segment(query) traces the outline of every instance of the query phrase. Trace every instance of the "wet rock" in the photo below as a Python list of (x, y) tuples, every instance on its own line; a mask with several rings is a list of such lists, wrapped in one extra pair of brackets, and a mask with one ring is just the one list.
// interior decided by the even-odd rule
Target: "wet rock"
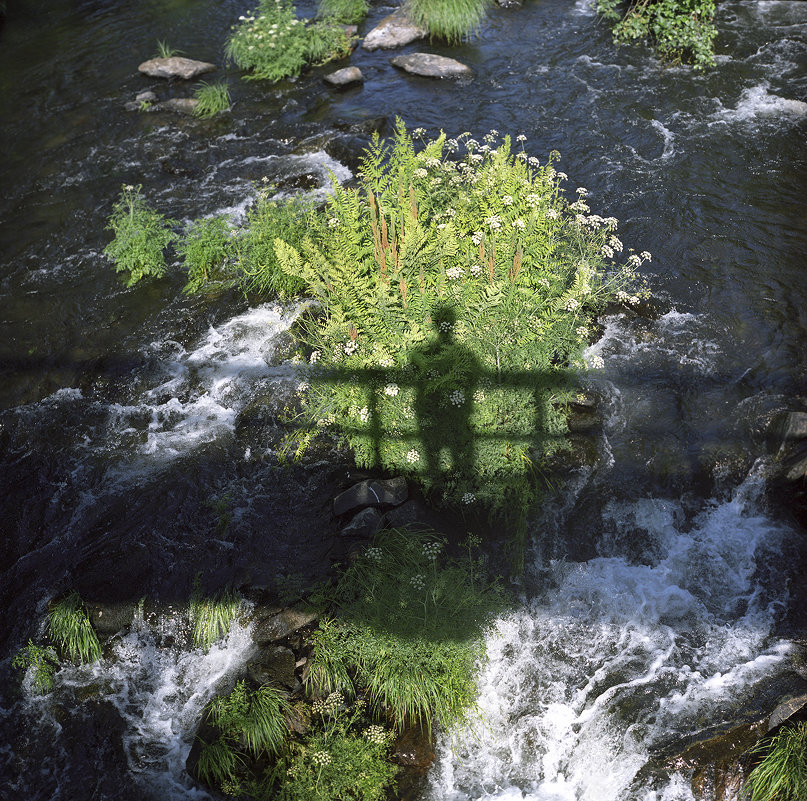
[(141, 63), (138, 68), (140, 72), (150, 77), (168, 79), (192, 80), (204, 74), (214, 71), (218, 68), (214, 64), (176, 56), (166, 58), (154, 58)]
[(797, 715), (803, 715), (807, 710), (807, 692), (785, 701), (774, 709), (767, 722), (768, 731), (775, 729), (791, 718)]
[(412, 42), (426, 37), (429, 33), (426, 29), (417, 25), (408, 17), (403, 9), (399, 9), (385, 18), (372, 30), (365, 36), (362, 46), (365, 50), (372, 51), (379, 49), (391, 49), (401, 47)]
[(803, 412), (799, 412), (789, 411), (776, 415), (771, 424), (770, 429), (771, 433), (777, 438), (780, 444), (784, 444), (790, 442), (800, 440), (807, 439), (807, 413)]
[(172, 98), (155, 104), (150, 107), (153, 111), (166, 111), (193, 116), (199, 101), (194, 98)]
[(118, 603), (87, 603), (86, 605), (91, 623), (98, 636), (103, 638), (112, 636), (130, 625), (134, 617), (138, 605), (130, 602), (120, 602)]
[(497, 2), (500, 7), (509, 9), (512, 8), (519, 8), (523, 5), (523, 0), (497, 0)]
[(354, 66), (350, 66), (336, 71), (325, 76), (323, 80), (332, 86), (341, 88), (363, 82), (364, 79), (360, 69)]
[(153, 91), (147, 90), (137, 94), (135, 97), (135, 101), (139, 103), (152, 103), (157, 101), (157, 95)]
[(290, 649), (280, 646), (270, 646), (263, 649), (256, 658), (248, 662), (246, 667), (249, 678), (260, 686), (271, 685), (279, 689), (294, 690), (298, 683), (295, 673), (296, 661), (294, 654)]
[(344, 536), (364, 538), (369, 538), (373, 536), (381, 526), (382, 520), (382, 514), (372, 506), (364, 509), (352, 518), (349, 524), (342, 529), (341, 534)]
[(399, 476), (391, 479), (383, 480), (365, 480), (336, 496), (333, 503), (334, 516), (340, 516), (352, 510), (370, 506), (396, 506), (408, 499), (408, 487), (405, 478)]
[(416, 775), (425, 775), (435, 760), (435, 754), (434, 739), (431, 733), (423, 729), (417, 724), (405, 729), (395, 742), (393, 756), (394, 761)]
[(399, 506), (387, 512), (384, 517), (385, 525), (390, 528), (427, 527), (431, 527), (436, 528), (433, 518), (434, 518), (426, 504), (417, 499), (411, 499)]
[(318, 616), (312, 611), (292, 607), (283, 610), (277, 614), (261, 620), (255, 627), (253, 633), (253, 639), (259, 646), (280, 641), (302, 628), (315, 622)]
[(433, 54), (421, 53), (413, 53), (405, 55), (395, 56), (389, 60), (392, 65), (408, 73), (420, 76), (441, 79), (451, 79), (469, 77), (473, 75), (472, 70), (467, 66), (453, 59)]

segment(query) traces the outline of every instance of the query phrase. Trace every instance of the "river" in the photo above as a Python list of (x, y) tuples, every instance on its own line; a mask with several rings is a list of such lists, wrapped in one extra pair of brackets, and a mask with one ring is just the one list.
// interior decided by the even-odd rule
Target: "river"
[[(0, 182), (0, 558), (3, 609), (0, 766), (14, 797), (23, 799), (206, 798), (182, 770), (200, 711), (217, 686), (242, 668), (252, 645), (240, 628), (203, 658), (183, 648), (168, 606), (186, 599), (197, 571), (212, 585), (319, 572), (332, 556), (314, 531), (330, 526), (324, 493), (338, 457), (277, 471), (272, 410), (295, 385), (286, 334), (295, 306), (250, 305), (234, 291), (187, 299), (178, 264), (166, 278), (126, 290), (101, 252), (110, 236), (105, 223), (122, 184), (141, 184), (148, 201), (179, 221), (222, 210), (242, 216), (264, 176), (285, 190), (325, 191), (329, 170), (347, 180), (366, 132), (398, 117), (430, 131), (525, 134), (527, 151), (543, 160), (557, 149), (571, 190), (585, 186), (593, 212), (618, 217), (625, 245), (653, 253), (642, 269), (659, 311), (653, 318), (619, 313), (602, 319), (602, 338), (590, 347), (606, 366), (589, 380), (604, 400), (599, 466), (572, 476), (563, 496), (537, 520), (518, 609), (499, 619), (479, 685), (487, 727), (441, 740), (423, 799), (565, 801), (691, 801), (688, 777), (648, 768), (664, 749), (732, 716), (794, 673), (795, 639), (804, 636), (804, 535), (764, 489), (770, 451), (765, 432), (776, 411), (807, 410), (807, 214), (807, 3), (791, 0), (720, 3), (716, 67), (700, 74), (685, 66), (661, 67), (646, 47), (616, 48), (585, 0), (527, 0), (520, 9), (493, 9), (478, 38), (460, 47), (422, 46), (468, 63), (473, 81), (436, 83), (396, 72), (384, 51), (353, 53), (365, 84), (337, 94), (321, 82), (330, 65), (276, 86), (244, 81), (229, 71), (233, 110), (211, 121), (123, 110), (124, 103), (154, 83), (136, 72), (161, 40), (195, 58), (222, 64), (225, 34), (247, 6), (234, 0), (11, 0), (0, 33)], [(62, 670), (51, 697), (20, 693), (10, 655), (40, 631), (47, 600), (73, 587), (96, 601), (155, 599), (165, 614), (160, 627), (136, 626), (95, 666)], [(188, 93), (188, 86), (157, 85), (161, 97)], [(365, 31), (391, 9), (374, 3)]]

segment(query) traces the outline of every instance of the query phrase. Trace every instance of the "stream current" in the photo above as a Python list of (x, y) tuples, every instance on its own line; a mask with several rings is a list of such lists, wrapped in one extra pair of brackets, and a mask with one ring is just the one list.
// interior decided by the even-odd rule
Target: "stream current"
[[(272, 411), (296, 385), (286, 333), (298, 306), (249, 305), (235, 293), (188, 299), (178, 264), (165, 279), (126, 290), (101, 252), (109, 238), (104, 224), (122, 184), (141, 184), (150, 203), (180, 221), (223, 210), (242, 216), (263, 178), (285, 190), (325, 191), (329, 170), (346, 181), (368, 131), (400, 115), (411, 130), (524, 134), (528, 151), (543, 160), (556, 148), (571, 191), (585, 185), (593, 212), (618, 217), (625, 245), (654, 254), (643, 270), (661, 311), (654, 320), (622, 313), (602, 319), (603, 337), (590, 348), (606, 365), (589, 379), (605, 402), (599, 466), (572, 476), (562, 496), (537, 521), (519, 608), (497, 621), (479, 683), (485, 726), (441, 739), (423, 801), (692, 801), (688, 777), (663, 768), (663, 757), (689, 738), (775, 696), (797, 670), (794, 640), (804, 637), (804, 536), (764, 491), (769, 449), (764, 432), (776, 411), (807, 409), (805, 255), (807, 251), (807, 3), (794, 0), (720, 3), (717, 67), (700, 75), (687, 67), (661, 67), (645, 47), (616, 48), (585, 0), (527, 0), (520, 9), (494, 9), (479, 38), (461, 47), (410, 46), (452, 56), (475, 70), (472, 82), (438, 83), (402, 75), (388, 64), (389, 53), (357, 50), (350, 59), (366, 75), (363, 87), (336, 94), (320, 82), (330, 65), (274, 87), (229, 76), (233, 110), (209, 122), (123, 110), (123, 104), (153, 84), (135, 71), (162, 39), (192, 57), (221, 63), (225, 34), (247, 6), (234, 0), (10, 0), (0, 33), (0, 183), (0, 595), (5, 615), (0, 637), (0, 797), (27, 799), (209, 798), (183, 771), (202, 707), (245, 665), (253, 645), (240, 627), (204, 656), (188, 649), (170, 609), (187, 597), (197, 571), (212, 585), (318, 571), (331, 557), (314, 531), (329, 524), (324, 486), (337, 457), (283, 471), (275, 469)], [(13, 653), (39, 631), (48, 600), (74, 587), (86, 598), (111, 603), (148, 597), (163, 611), (159, 626), (135, 625), (93, 666), (61, 670), (52, 695), (36, 698), (9, 665)], [(161, 98), (188, 92), (184, 84), (154, 86)], [(364, 33), (392, 8), (374, 3)]]

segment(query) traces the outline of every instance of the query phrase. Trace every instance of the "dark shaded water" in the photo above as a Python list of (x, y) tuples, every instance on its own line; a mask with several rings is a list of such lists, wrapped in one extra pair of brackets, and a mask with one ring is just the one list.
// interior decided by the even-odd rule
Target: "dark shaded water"
[[(401, 75), (388, 64), (389, 53), (356, 51), (351, 60), (366, 74), (363, 87), (335, 95), (320, 80), (329, 66), (277, 86), (247, 83), (230, 73), (233, 112), (209, 122), (123, 110), (123, 104), (154, 83), (135, 72), (161, 39), (191, 56), (220, 63), (226, 30), (247, 8), (238, 2), (12, 2), (0, 35), (0, 182), (0, 509), (4, 656), (36, 634), (47, 600), (72, 586), (96, 599), (185, 598), (197, 570), (214, 586), (234, 579), (267, 582), (288, 572), (316, 573), (330, 559), (326, 497), (334, 462), (280, 472), (274, 468), (272, 407), (296, 386), (283, 335), (296, 310), (268, 305), (252, 309), (237, 295), (186, 300), (178, 265), (165, 279), (126, 291), (100, 252), (110, 237), (104, 224), (122, 183), (142, 184), (149, 201), (182, 220), (227, 208), (242, 214), (263, 177), (288, 188), (326, 186), (328, 169), (347, 179), (356, 150), (380, 118), (400, 115), (411, 128), (526, 134), (528, 151), (542, 159), (557, 148), (570, 187), (587, 186), (594, 212), (619, 217), (625, 245), (654, 254), (645, 274), (663, 315), (654, 320), (615, 315), (592, 351), (605, 359), (605, 370), (592, 379), (608, 400), (601, 469), (572, 483), (565, 500), (542, 521), (525, 608), (502, 623), (482, 689), (493, 735), (443, 752), (429, 791), (436, 798), (689, 799), (685, 780), (667, 775), (632, 786), (633, 777), (667, 738), (692, 734), (705, 719), (719, 720), (792, 670), (794, 613), (790, 582), (803, 567), (804, 550), (784, 511), (763, 501), (765, 428), (775, 410), (805, 408), (807, 181), (807, 4), (791, 0), (720, 4), (717, 68), (701, 76), (684, 67), (660, 68), (645, 48), (613, 49), (608, 31), (581, 2), (526, 2), (521, 10), (494, 10), (479, 40), (460, 48), (427, 47), (469, 63), (476, 75), (470, 83), (437, 83)], [(239, 668), (249, 651), (248, 638), (238, 635), (206, 658), (160, 648), (146, 630), (128, 635), (111, 661), (62, 674), (53, 701), (19, 697), (7, 659), (2, 663), (3, 757), (17, 798), (193, 797), (197, 793), (181, 770), (199, 710), (220, 678)], [(215, 503), (223, 500), (232, 519), (222, 534)], [(159, 84), (160, 96), (188, 94), (187, 86)], [(77, 688), (90, 682), (103, 688), (88, 702)], [(370, 24), (389, 10), (376, 4)]]

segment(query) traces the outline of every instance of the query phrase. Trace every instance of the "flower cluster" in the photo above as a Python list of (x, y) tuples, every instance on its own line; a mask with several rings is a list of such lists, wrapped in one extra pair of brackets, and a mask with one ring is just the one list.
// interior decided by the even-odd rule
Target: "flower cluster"
[(385, 386), (383, 390), (384, 394), (391, 397), (394, 397), (398, 395), (400, 391), (398, 385), (394, 383), (390, 383)]
[(425, 588), (425, 577), (421, 575), (416, 575), (411, 577), (409, 582), (412, 587), (417, 590), (421, 590)]
[(406, 459), (408, 463), (413, 464), (417, 463), (420, 459), (420, 455), (417, 449), (410, 449), (406, 455)]
[(372, 743), (376, 745), (382, 745), (386, 743), (388, 736), (386, 731), (382, 726), (373, 724), (369, 726), (364, 732), (364, 736)]
[(423, 543), (422, 552), (425, 557), (431, 560), (435, 560), (442, 550), (443, 546), (442, 543), (435, 541)]
[(464, 392), (461, 390), (455, 390), (451, 392), (449, 397), (449, 401), (453, 406), (457, 407), (462, 406), (465, 402), (466, 398)]
[(331, 755), (327, 752), (323, 751), (318, 751), (313, 753), (311, 757), (311, 761), (318, 767), (323, 767), (331, 763), (332, 759)]
[(379, 564), (381, 563), (383, 557), (383, 553), (380, 547), (368, 547), (365, 553), (368, 559)]
[(473, 503), (476, 498), (474, 493), (470, 492), (467, 492), (462, 495), (461, 502), (465, 505), (469, 505)]

